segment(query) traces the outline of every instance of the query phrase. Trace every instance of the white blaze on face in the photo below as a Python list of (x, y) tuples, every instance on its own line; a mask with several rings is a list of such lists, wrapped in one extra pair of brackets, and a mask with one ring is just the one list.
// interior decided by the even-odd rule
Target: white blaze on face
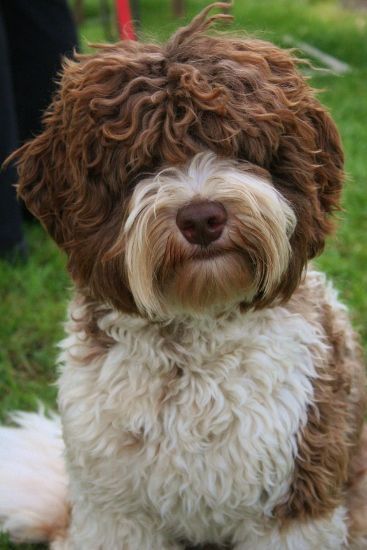
[[(131, 199), (129, 213), (124, 230), (126, 242), (126, 269), (131, 290), (138, 307), (148, 315), (163, 316), (173, 311), (200, 312), (238, 302), (249, 301), (260, 291), (264, 297), (269, 295), (279, 283), (288, 266), (291, 252), (289, 240), (296, 223), (295, 215), (287, 202), (268, 180), (250, 171), (251, 165), (220, 159), (210, 151), (196, 155), (185, 167), (165, 169), (153, 177), (142, 180), (136, 187)], [(199, 245), (188, 243), (175, 223), (178, 210), (194, 201), (207, 201), (221, 202), (227, 213), (228, 219), (221, 236), (204, 250)]]

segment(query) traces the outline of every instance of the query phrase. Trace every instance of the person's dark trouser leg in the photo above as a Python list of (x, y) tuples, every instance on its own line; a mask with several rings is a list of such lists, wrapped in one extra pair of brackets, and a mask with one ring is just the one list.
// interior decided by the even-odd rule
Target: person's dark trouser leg
[(61, 62), (64, 55), (70, 56), (78, 42), (74, 22), (66, 0), (0, 0), (3, 6), (8, 37), (17, 113), (20, 144), (40, 131), (42, 113), (50, 103), (55, 87), (55, 80), (61, 67)]
[[(11, 165), (0, 170), (0, 257), (7, 257), (17, 252), (24, 255), (24, 244), (21, 223), (21, 212), (19, 204), (17, 200), (14, 185), (16, 181), (15, 167)], [(17, 145), (17, 124), (8, 51), (7, 36), (5, 30), (1, 7), (0, 4), (0, 166)]]

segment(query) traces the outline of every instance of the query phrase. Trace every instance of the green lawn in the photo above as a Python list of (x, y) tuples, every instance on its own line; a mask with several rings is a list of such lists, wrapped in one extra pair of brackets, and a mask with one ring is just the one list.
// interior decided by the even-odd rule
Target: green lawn
[[(235, 27), (284, 45), (286, 34), (309, 43), (351, 65), (351, 72), (343, 76), (321, 74), (312, 76), (312, 84), (325, 90), (321, 100), (328, 105), (340, 129), (346, 150), (348, 181), (344, 196), (344, 211), (341, 215), (337, 236), (329, 241), (326, 251), (317, 263), (333, 278), (345, 301), (352, 309), (355, 325), (362, 334), (363, 342), (367, 350), (367, 245), (365, 241), (367, 233), (367, 183), (366, 179), (367, 135), (367, 15), (342, 10), (337, 2), (310, 0), (237, 0), (233, 11), (236, 18)], [(65, 272), (65, 260), (39, 226), (34, 225), (26, 228), (30, 251), (30, 258), (27, 264), (15, 266), (0, 263), (0, 310), (2, 322), (0, 329), (0, 417), (4, 418), (7, 411), (17, 408), (34, 409), (40, 399), (50, 405), (54, 405), (55, 389), (52, 384), (55, 378), (56, 343), (62, 335), (62, 327), (69, 290), (70, 282)], [(142, 22), (141, 37), (157, 40), (164, 38), (181, 23), (171, 17), (169, 0), (140, 0)], [(81, 29), (82, 43), (105, 40), (98, 16), (98, 0), (87, 0), (86, 19)], [(208, 2), (200, 0), (189, 0), (186, 5), (189, 18)], [(0, 541), (0, 550), (15, 548), (2, 537)]]

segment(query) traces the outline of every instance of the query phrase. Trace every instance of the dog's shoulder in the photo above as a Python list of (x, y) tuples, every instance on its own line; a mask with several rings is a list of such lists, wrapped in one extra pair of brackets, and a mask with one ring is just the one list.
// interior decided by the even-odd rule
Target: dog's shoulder
[(317, 376), (313, 381), (314, 403), (308, 410), (307, 423), (297, 436), (298, 450), (295, 460), (295, 470), (289, 494), (284, 504), (278, 507), (276, 514), (284, 521), (324, 517), (343, 502), (346, 487), (353, 477), (353, 456), (357, 453), (366, 403), (366, 386), (365, 369), (358, 337), (352, 327), (347, 307), (339, 300), (337, 292), (324, 275), (310, 269), (304, 280), (290, 301), (287, 307), (292, 313), (303, 316), (315, 329), (327, 346), (328, 353), (318, 365)]

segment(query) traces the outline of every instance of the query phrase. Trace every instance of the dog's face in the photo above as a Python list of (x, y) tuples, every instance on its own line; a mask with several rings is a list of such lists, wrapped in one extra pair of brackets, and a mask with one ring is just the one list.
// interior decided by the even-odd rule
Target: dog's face
[(68, 256), (70, 271), (77, 285), (94, 297), (111, 303), (118, 309), (153, 316), (218, 311), (233, 304), (256, 308), (289, 298), (298, 283), (307, 260), (321, 251), (331, 226), (328, 216), (337, 208), (343, 176), (343, 157), (336, 127), (298, 71), (291, 55), (264, 41), (207, 36), (202, 33), (214, 18), (206, 19), (209, 8), (162, 46), (127, 42), (101, 48), (98, 53), (66, 63), (59, 91), (45, 117), (44, 132), (17, 152), (19, 171), (19, 194)]
[(254, 165), (221, 159), (213, 153), (204, 152), (198, 154), (182, 167), (167, 168), (137, 183), (129, 203), (122, 239), (125, 244), (125, 262), (129, 286), (138, 306), (151, 314), (182, 311), (201, 311), (221, 308), (236, 303), (250, 304), (256, 299), (273, 297), (288, 270), (291, 254), (290, 240), (296, 225), (296, 217), (290, 204), (274, 187), (268, 174)]

